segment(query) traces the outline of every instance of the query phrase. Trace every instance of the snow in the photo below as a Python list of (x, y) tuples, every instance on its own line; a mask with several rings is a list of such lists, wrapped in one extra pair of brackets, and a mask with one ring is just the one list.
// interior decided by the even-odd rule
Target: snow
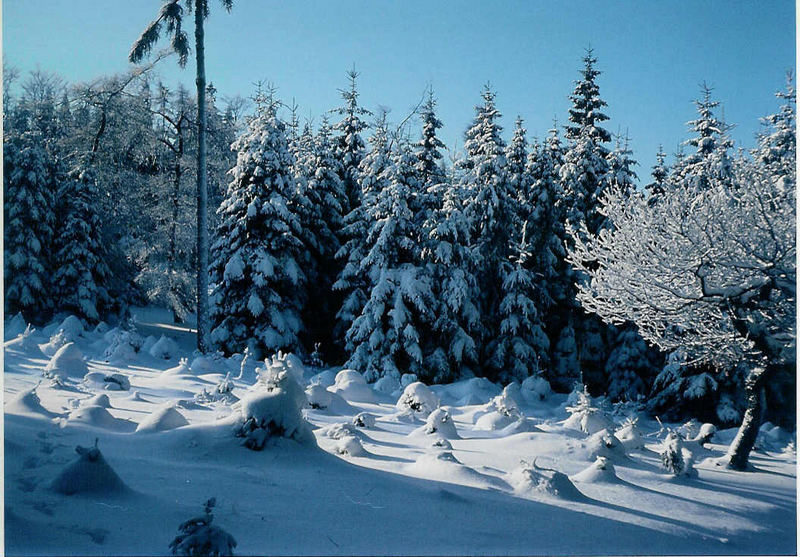
[[(7, 554), (166, 554), (181, 525), (202, 513), (203, 502), (216, 496), (213, 523), (236, 539), (236, 554), (796, 554), (796, 437), (771, 423), (762, 426), (760, 448), (751, 455), (752, 472), (734, 472), (714, 463), (725, 454), (736, 429), (717, 431), (703, 448), (697, 440), (683, 440), (683, 449), (693, 455), (696, 477), (672, 477), (660, 463), (665, 431), (647, 415), (626, 423), (609, 411), (610, 427), (591, 436), (563, 425), (568, 417), (564, 395), (549, 393), (544, 400), (527, 400), (525, 383), (505, 391), (477, 379), (446, 386), (407, 385), (430, 411), (408, 423), (389, 394), (372, 391), (372, 401), (347, 400), (343, 413), (306, 407), (307, 372), (298, 361), (263, 363), (261, 376), (229, 379), (239, 403), (196, 402), (193, 397), (238, 373), (240, 358), (221, 358), (206, 370), (165, 373), (195, 350), (190, 335), (176, 335), (177, 353), (168, 361), (140, 351), (124, 362), (108, 362), (103, 354), (114, 338), (89, 329), (73, 341), (91, 371), (85, 377), (66, 375), (60, 388), (41, 380), (49, 361), (34, 345), (48, 343), (49, 333), (32, 331), (33, 346), (5, 346), (5, 545)], [(236, 434), (246, 416), (280, 422), (289, 435), (269, 437), (260, 452), (250, 451)], [(311, 377), (316, 386), (347, 394), (354, 385), (371, 388), (350, 371), (337, 379), (332, 369)], [(516, 401), (519, 417), (504, 429), (478, 430), (475, 422), (511, 402)], [(410, 435), (447, 415), (458, 435), (448, 440), (434, 434)], [(174, 410), (189, 424), (145, 435), (148, 424), (171, 422)], [(150, 325), (145, 335), (173, 335), (172, 322)], [(108, 391), (106, 378), (127, 378), (130, 391)], [(92, 447), (96, 438), (102, 455), (74, 454), (74, 446)], [(476, 404), (455, 404), (467, 394), (482, 398)], [(616, 437), (627, 455), (621, 459), (611, 437)]]
[(59, 348), (45, 367), (45, 371), (47, 375), (53, 377), (57, 376), (61, 378), (72, 377), (82, 377), (87, 373), (88, 369), (86, 362), (84, 361), (82, 352), (75, 343), (69, 342)]

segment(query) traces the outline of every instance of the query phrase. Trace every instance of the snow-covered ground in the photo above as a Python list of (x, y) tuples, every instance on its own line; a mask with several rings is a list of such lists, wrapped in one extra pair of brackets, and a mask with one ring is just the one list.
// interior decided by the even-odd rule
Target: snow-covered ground
[[(4, 379), (5, 461), (5, 545), (7, 554), (166, 554), (183, 520), (202, 514), (203, 502), (215, 496), (214, 523), (236, 538), (236, 554), (796, 554), (796, 459), (792, 435), (767, 427), (752, 458), (753, 472), (733, 472), (714, 464), (735, 432), (719, 431), (709, 444), (684, 443), (698, 474), (674, 477), (662, 468), (660, 453), (664, 435), (655, 421), (645, 418), (610, 439), (610, 432), (587, 435), (567, 411), (567, 396), (550, 394), (540, 401), (535, 384), (505, 390), (479, 379), (428, 388), (413, 384), (404, 392), (382, 383), (380, 391), (363, 384), (358, 374), (304, 368), (292, 356), (275, 364), (300, 379), (314, 407), (302, 410), (313, 431), (313, 438), (271, 438), (262, 451), (249, 450), (235, 434), (241, 399), (252, 394), (262, 362), (193, 357), (191, 331), (165, 322), (159, 311), (140, 312), (137, 337), (117, 331), (82, 331), (74, 320), (25, 334), (22, 322), (6, 322)], [(74, 447), (93, 448), (97, 439), (97, 449), (118, 478), (98, 461), (90, 467)], [(588, 429), (621, 427), (626, 415), (618, 410), (610, 424), (602, 414), (589, 419)]]

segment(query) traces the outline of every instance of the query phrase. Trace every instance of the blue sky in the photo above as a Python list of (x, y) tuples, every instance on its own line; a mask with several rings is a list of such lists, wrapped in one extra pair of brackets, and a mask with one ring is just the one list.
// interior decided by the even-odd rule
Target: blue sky
[[(347, 86), (345, 73), (353, 64), (360, 73), (361, 99), (366, 108), (389, 107), (392, 120), (401, 121), (419, 101), (427, 85), (432, 85), (439, 100), (439, 115), (445, 125), (441, 135), (449, 146), (459, 141), (471, 120), (484, 83), (492, 83), (508, 138), (516, 115), (523, 116), (530, 136), (543, 137), (555, 117), (563, 124), (585, 47), (591, 46), (599, 60), (601, 96), (608, 102), (609, 130), (628, 132), (642, 179), (647, 179), (660, 142), (670, 154), (687, 135), (685, 122), (695, 116), (691, 100), (697, 97), (700, 83), (706, 80), (724, 106), (726, 120), (737, 125), (732, 135), (742, 146), (752, 146), (759, 118), (777, 109), (773, 93), (784, 86), (785, 71), (795, 67), (795, 6), (793, 0), (726, 1), (503, 1), (367, 0), (309, 1), (237, 0), (230, 15), (214, 0), (210, 0), (212, 12), (207, 28), (207, 73), (222, 95), (251, 95), (255, 80), (270, 80), (284, 100), (296, 99), (302, 115), (316, 117), (339, 103), (338, 89)], [(129, 46), (160, 7), (160, 0), (3, 0), (3, 57), (24, 72), (37, 67), (59, 73), (70, 81), (88, 80), (101, 74), (126, 71)], [(173, 61), (165, 61), (159, 71), (169, 84), (180, 80), (193, 87), (192, 69), (181, 71)]]

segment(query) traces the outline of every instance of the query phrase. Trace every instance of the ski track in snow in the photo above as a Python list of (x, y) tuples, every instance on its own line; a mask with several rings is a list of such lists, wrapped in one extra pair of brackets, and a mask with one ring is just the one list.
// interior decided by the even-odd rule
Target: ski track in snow
[[(536, 428), (477, 430), (474, 424), (490, 410), (481, 405), (446, 407), (459, 435), (434, 448), (435, 436), (419, 431), (426, 421), (399, 416), (395, 397), (375, 392), (375, 400), (304, 412), (314, 431), (318, 447), (283, 439), (270, 440), (262, 452), (249, 451), (234, 434), (230, 403), (183, 404), (202, 390), (212, 391), (226, 375), (239, 376), (239, 359), (222, 360), (196, 374), (185, 368), (174, 370), (182, 357), (192, 364), (192, 330), (160, 322), (152, 310), (138, 330), (143, 337), (167, 335), (177, 343), (178, 353), (167, 360), (142, 351), (131, 360), (113, 364), (105, 362), (103, 334), (87, 332), (75, 341), (92, 373), (122, 373), (130, 382), (130, 390), (104, 390), (102, 384), (65, 376), (59, 389), (41, 374), (49, 361), (35, 347), (50, 340), (39, 331), (34, 343), (5, 341), (5, 545), (8, 554), (166, 554), (180, 522), (201, 513), (203, 501), (216, 496), (215, 522), (237, 538), (236, 554), (796, 554), (796, 463), (794, 453), (757, 452), (752, 455), (753, 473), (731, 472), (703, 459), (722, 456), (727, 447), (711, 443), (707, 452), (696, 456), (697, 478), (672, 478), (660, 467), (656, 422), (640, 419), (647, 446), (614, 463), (614, 481), (575, 481), (585, 499), (565, 500), (533, 490), (515, 491), (509, 476), (525, 460), (573, 477), (593, 465), (587, 436), (559, 425), (567, 416), (563, 394), (520, 410)], [(106, 461), (131, 490), (110, 494), (61, 495), (49, 488), (52, 481), (76, 458), (75, 445), (92, 446), (96, 439)], [(340, 455), (341, 440), (326, 435), (329, 426), (347, 423), (362, 411), (374, 415), (376, 423), (353, 429), (365, 456)], [(234, 383), (232, 394), (240, 398), (254, 381), (252, 368)], [(155, 413), (166, 417), (146, 431), (133, 431)], [(101, 398), (86, 412), (85, 406), (96, 394), (108, 395), (109, 408)], [(187, 427), (174, 412), (164, 410), (172, 406), (190, 423)], [(436, 391), (444, 400), (448, 387), (436, 386)], [(36, 387), (38, 402), (25, 393)], [(486, 403), (492, 396), (475, 391)], [(318, 370), (305, 370), (306, 381)]]

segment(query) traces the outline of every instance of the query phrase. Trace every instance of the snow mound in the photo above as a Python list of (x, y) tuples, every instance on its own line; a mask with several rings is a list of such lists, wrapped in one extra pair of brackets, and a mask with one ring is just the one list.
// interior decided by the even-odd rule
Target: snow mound
[(162, 335), (158, 341), (153, 344), (147, 352), (152, 356), (161, 359), (173, 359), (178, 353), (179, 349), (177, 343), (169, 337)]
[(107, 409), (112, 407), (108, 395), (100, 393), (82, 402), (81, 406), (99, 406)]
[(484, 431), (488, 431), (503, 430), (517, 422), (519, 418), (506, 415), (496, 411), (494, 411), (481, 415), (477, 420), (473, 429)]
[(565, 409), (572, 415), (564, 421), (563, 426), (567, 428), (579, 430), (588, 435), (593, 435), (602, 430), (609, 430), (613, 431), (615, 427), (613, 420), (608, 416), (604, 410), (599, 407), (585, 389), (581, 392), (573, 392), (570, 397), (576, 394), (577, 400), (573, 405)]
[(326, 388), (333, 386), (335, 382), (336, 374), (333, 370), (326, 370), (312, 376), (309, 381), (309, 384), (314, 385), (319, 385)]
[(85, 329), (80, 319), (74, 315), (70, 315), (63, 320), (56, 330), (56, 334), (62, 334), (66, 342), (73, 342), (84, 335)]
[(45, 374), (50, 377), (58, 377), (62, 378), (75, 377), (82, 377), (87, 373), (88, 369), (86, 362), (84, 361), (82, 352), (75, 343), (69, 342), (59, 348), (45, 368)]
[(762, 450), (776, 452), (781, 451), (793, 441), (793, 437), (791, 433), (783, 429), (779, 426), (776, 426), (770, 422), (766, 422), (760, 427), (756, 442), (756, 446)]
[(603, 457), (612, 462), (618, 463), (627, 460), (625, 449), (620, 441), (608, 430), (604, 429), (596, 433), (589, 438), (587, 442), (588, 454), (589, 459), (594, 459), (598, 457)]
[(110, 329), (109, 325), (105, 322), (101, 321), (94, 327), (93, 332), (96, 334), (103, 335), (109, 331)]
[(120, 373), (89, 372), (84, 377), (83, 382), (89, 386), (93, 386), (97, 388), (102, 388), (111, 391), (126, 391), (130, 389), (130, 381), (126, 376)]
[(325, 428), (322, 432), (325, 437), (337, 440), (350, 436), (354, 436), (358, 433), (356, 428), (357, 427), (350, 423), (342, 422), (333, 424)]
[(513, 404), (517, 409), (526, 402), (523, 396), (519, 382), (514, 381), (510, 383), (503, 389), (502, 396), (505, 399), (513, 402)]
[(338, 454), (356, 457), (366, 457), (371, 455), (363, 446), (360, 440), (354, 436), (347, 436), (338, 440), (335, 446), (335, 450)]
[(352, 402), (375, 402), (375, 394), (366, 382), (362, 374), (354, 370), (345, 369), (337, 373), (333, 387), (333, 392), (339, 395), (346, 400)]
[(528, 404), (533, 404), (544, 400), (548, 398), (552, 391), (549, 382), (541, 376), (528, 376), (521, 384), (521, 392), (523, 397)]
[(417, 375), (412, 373), (403, 374), (400, 378), (400, 386), (403, 390), (409, 385), (413, 383), (418, 381), (419, 379)]
[(220, 353), (206, 354), (197, 354), (192, 360), (189, 368), (190, 374), (199, 375), (214, 373), (227, 373), (227, 367)]
[(319, 384), (312, 383), (305, 390), (309, 405), (314, 409), (326, 409), (331, 403), (332, 397), (332, 393), (323, 386)]
[(620, 481), (616, 475), (614, 465), (606, 457), (598, 456), (594, 463), (581, 472), (570, 477), (573, 482), (586, 483), (619, 483)]
[(531, 419), (523, 417), (521, 417), (507, 426), (499, 430), (500, 436), (508, 436), (519, 433), (540, 433), (543, 431), (537, 427)]
[(638, 427), (638, 420), (634, 419), (629, 419), (620, 428), (615, 431), (614, 435), (621, 443), (625, 450), (636, 450), (643, 449), (645, 445), (644, 439)]
[(183, 375), (192, 375), (192, 370), (188, 363), (188, 358), (181, 358), (178, 365), (164, 370), (161, 374), (162, 377), (178, 376)]
[(4, 348), (7, 350), (15, 350), (13, 349), (29, 352), (29, 356), (40, 358), (46, 355), (41, 351), (40, 346), (36, 341), (34, 336), (35, 328), (28, 324), (25, 329), (19, 334), (4, 343)]
[(367, 429), (371, 429), (375, 427), (376, 421), (376, 416), (372, 414), (366, 412), (362, 412), (354, 416), (352, 423), (354, 426)]
[(475, 377), (450, 384), (434, 387), (435, 392), (440, 396), (443, 402), (457, 406), (462, 406), (482, 404), (486, 403), (494, 397), (500, 394), (501, 390), (498, 386), (487, 379), (482, 377)]
[(410, 473), (419, 477), (452, 483), (462, 484), (485, 489), (500, 489), (505, 490), (509, 488), (508, 484), (499, 478), (481, 473), (463, 464), (448, 450), (428, 452), (417, 458), (415, 462), (407, 465), (406, 470)]
[(444, 439), (461, 439), (457, 431), (454, 421), (448, 412), (442, 408), (436, 408), (427, 418), (425, 424), (411, 433), (412, 436), (434, 435)]
[(27, 324), (21, 312), (18, 312), (15, 316), (4, 324), (4, 340), (8, 340), (13, 339), (22, 334), (27, 329)]
[(452, 444), (446, 439), (440, 437), (437, 438), (431, 443), (430, 448), (435, 449), (452, 450)]
[(156, 343), (158, 339), (151, 335), (145, 338), (140, 350), (145, 353), (149, 353), (151, 349)]
[(711, 441), (714, 437), (717, 431), (717, 429), (715, 425), (711, 423), (702, 424), (697, 433), (691, 440), (699, 443), (703, 445)]
[(500, 430), (505, 428), (518, 421), (522, 416), (516, 399), (521, 398), (518, 384), (512, 383), (504, 389), (502, 393), (491, 400), (486, 404), (482, 410), (483, 414), (477, 414), (477, 419), (475, 423), (475, 429), (489, 431)]
[(79, 458), (67, 466), (52, 482), (50, 487), (53, 491), (65, 495), (83, 494), (100, 495), (120, 495), (131, 491), (107, 462), (95, 444), (94, 448), (76, 447)]
[(516, 494), (526, 496), (540, 496), (553, 497), (566, 500), (575, 501), (585, 500), (586, 498), (576, 487), (567, 475), (552, 469), (538, 467), (534, 459), (533, 463), (522, 462), (520, 466), (511, 471), (508, 475), (508, 481)]
[(415, 382), (407, 385), (396, 404), (396, 408), (401, 412), (410, 412), (418, 415), (422, 418), (425, 418), (438, 407), (440, 402), (438, 398), (429, 387), (420, 382)]
[(129, 331), (120, 329), (115, 327), (106, 333), (102, 339), (109, 344), (104, 353), (104, 359), (109, 362), (114, 363), (124, 363), (134, 359), (143, 346), (144, 342), (141, 336), (135, 331)]
[[(254, 389), (240, 401), (240, 416), (243, 422), (236, 435), (245, 438), (244, 445), (254, 450), (261, 450), (269, 438), (276, 437), (289, 438), (301, 443), (314, 444), (315, 439), (301, 411), (307, 402), (305, 394), (287, 367), (282, 365), (268, 365), (267, 369), (262, 372)], [(280, 363), (280, 359), (276, 358), (272, 361)]]
[(8, 413), (19, 414), (31, 414), (43, 416), (48, 418), (52, 418), (58, 415), (46, 409), (42, 406), (40, 398), (36, 392), (38, 386), (31, 389), (20, 392), (4, 406), (4, 411)]
[(59, 332), (52, 335), (47, 343), (37, 345), (41, 352), (48, 357), (53, 357), (61, 347), (68, 343), (67, 339), (63, 333)]
[(157, 432), (166, 431), (189, 425), (189, 423), (183, 415), (174, 407), (170, 405), (162, 407), (157, 409), (140, 422), (136, 429), (136, 432)]
[(107, 409), (100, 406), (81, 406), (70, 413), (66, 421), (67, 423), (83, 425), (112, 431), (123, 432), (129, 432), (134, 429), (135, 425), (126, 420), (115, 418)]
[(377, 380), (374, 384), (373, 387), (375, 391), (389, 395), (392, 395), (401, 389), (401, 383), (395, 376), (387, 375)]

